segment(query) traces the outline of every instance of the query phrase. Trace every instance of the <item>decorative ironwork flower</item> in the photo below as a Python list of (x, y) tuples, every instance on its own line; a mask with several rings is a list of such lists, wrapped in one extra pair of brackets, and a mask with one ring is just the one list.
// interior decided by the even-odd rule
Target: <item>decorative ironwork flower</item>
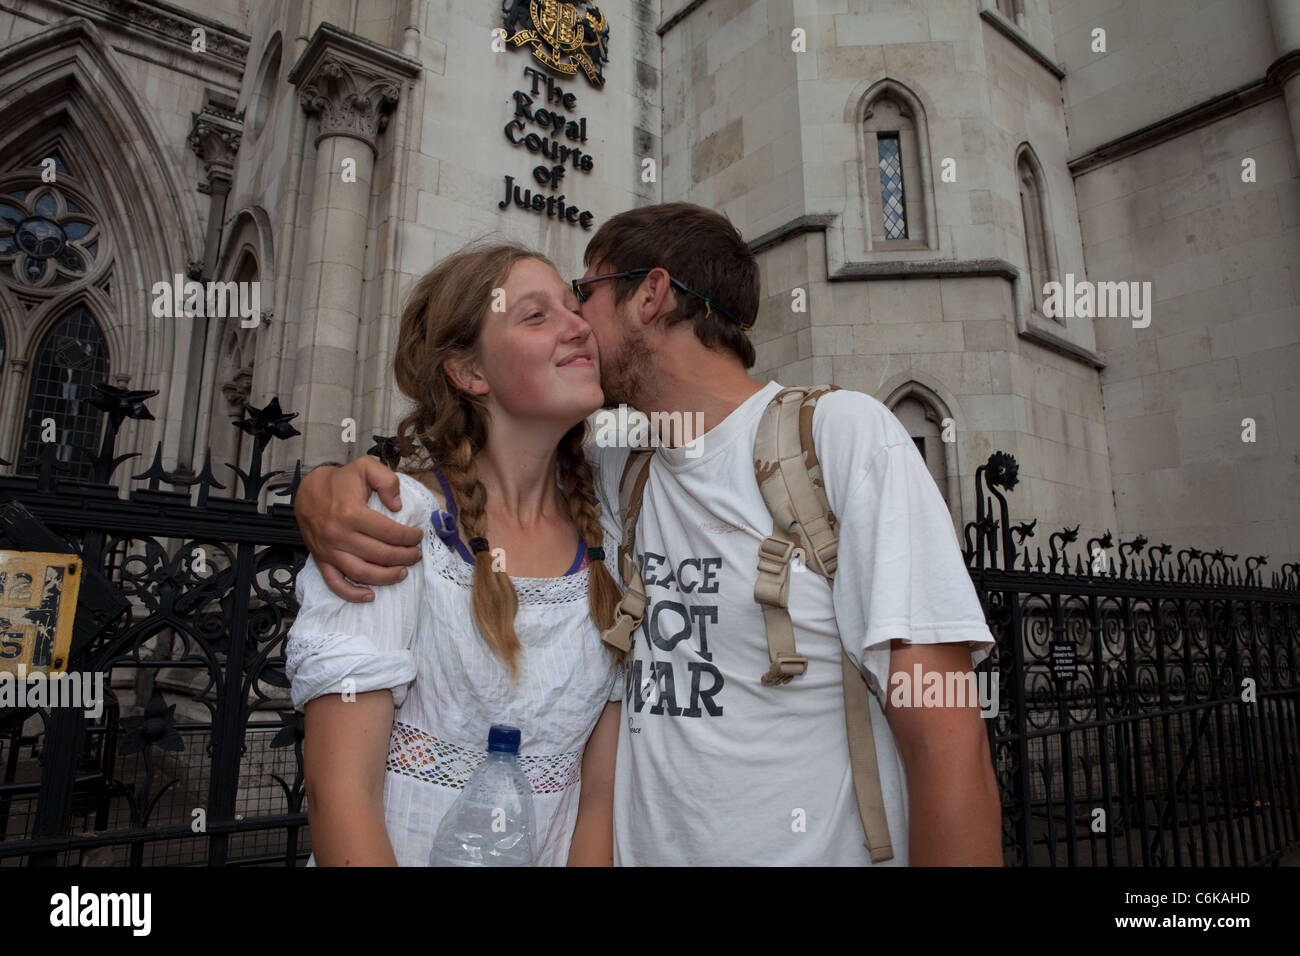
[(376, 444), (367, 450), (367, 454), (377, 457), (389, 468), (395, 468), (401, 457), (399, 444), (396, 436), (372, 436)]
[(990, 456), (986, 473), (986, 480), (990, 486), (999, 486), (1009, 491), (1013, 489), (1018, 481), (1018, 464), (1015, 458), (1010, 454), (997, 451)]
[(1036, 518), (1029, 522), (1024, 522), (1012, 526), (1011, 530), (1017, 539), (1017, 544), (1023, 544), (1028, 537), (1033, 537), (1035, 533), (1035, 528), (1038, 520)]
[(272, 749), (276, 749), (291, 746), (303, 740), (305, 731), (303, 715), (295, 711), (293, 712), (281, 712), (284, 724), (268, 746)]
[(161, 750), (180, 751), (184, 749), (184, 743), (174, 724), (175, 705), (168, 706), (159, 691), (155, 688), (142, 716), (124, 718), (121, 722), (121, 734), (118, 745), (118, 754), (128, 755), (145, 751), (151, 746), (158, 746)]
[(259, 409), (249, 405), (244, 405), (243, 412), (246, 417), (234, 421), (235, 426), (247, 433), (252, 435), (263, 445), (268, 444), (271, 438), (288, 439), (301, 433), (288, 423), (297, 416), (297, 413), (284, 413), (276, 396), (263, 408)]
[(92, 386), (96, 393), (84, 399), (87, 403), (109, 414), (115, 432), (126, 417), (136, 420), (153, 420), (154, 417), (143, 402), (159, 394), (158, 390), (129, 390), (102, 383), (97, 383)]

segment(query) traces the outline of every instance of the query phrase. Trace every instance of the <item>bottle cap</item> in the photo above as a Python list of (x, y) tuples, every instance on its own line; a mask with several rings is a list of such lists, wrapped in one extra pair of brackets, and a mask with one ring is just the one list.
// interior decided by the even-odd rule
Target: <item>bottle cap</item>
[(493, 752), (499, 752), (517, 754), (521, 739), (521, 731), (517, 728), (506, 725), (492, 725), (489, 734), (488, 751)]

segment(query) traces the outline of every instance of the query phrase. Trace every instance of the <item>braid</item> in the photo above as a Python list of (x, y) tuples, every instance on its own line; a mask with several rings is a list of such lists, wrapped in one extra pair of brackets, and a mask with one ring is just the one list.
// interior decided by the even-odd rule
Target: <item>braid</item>
[[(475, 456), (487, 446), (489, 416), (484, 400), (457, 387), (444, 367), (447, 360), (477, 355), (489, 302), (518, 262), (534, 261), (555, 267), (544, 255), (514, 243), (495, 242), (470, 246), (451, 255), (415, 283), (402, 313), (393, 367), (395, 382), (413, 405), (398, 425), (400, 455), (412, 473), (438, 465), (449, 482), (468, 539), (486, 538), (486, 490), (476, 473)], [(473, 604), (476, 620), (488, 646), (508, 665), (513, 681), (518, 675), (518, 658), (522, 648), (513, 624), (519, 601), (507, 573), (494, 571), (491, 550), (474, 551)], [(573, 479), (574, 497), (590, 497), (591, 481), (578, 443), (571, 450), (584, 471)], [(588, 541), (599, 541), (599, 528), (594, 512), (573, 518)]]
[[(558, 449), (562, 491), (571, 518), (588, 547), (603, 547), (603, 530), (599, 520), (599, 507), (594, 490), (594, 482), (590, 466), (582, 449), (586, 426), (584, 421), (565, 434)], [(589, 608), (592, 619), (602, 631), (613, 625), (616, 608), (621, 599), (621, 594), (604, 561), (592, 560), (589, 567)]]
[[(517, 595), (507, 573), (492, 569), (493, 557), (490, 550), (480, 550), (473, 555), (473, 607), (478, 624), (489, 646), (508, 666), (513, 681), (517, 677), (518, 657), (522, 647), (513, 624), (518, 605)], [(468, 436), (462, 436), (443, 466), (443, 470), (455, 496), (460, 512), (460, 523), (467, 539), (486, 537), (485, 514), (487, 496), (485, 487), (476, 475), (473, 444)]]

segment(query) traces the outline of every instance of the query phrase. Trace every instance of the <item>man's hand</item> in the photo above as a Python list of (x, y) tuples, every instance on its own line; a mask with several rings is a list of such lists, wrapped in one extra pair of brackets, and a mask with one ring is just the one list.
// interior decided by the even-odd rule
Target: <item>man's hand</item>
[(422, 529), (403, 525), (367, 507), (371, 490), (378, 491), (382, 503), (392, 512), (401, 509), (398, 475), (372, 457), (364, 456), (343, 467), (321, 466), (312, 471), (301, 481), (294, 503), (297, 522), (307, 547), (319, 566), (323, 580), (336, 595), (351, 602), (373, 601), (373, 591), (349, 583), (344, 576), (360, 584), (380, 586), (396, 583), (406, 577), (406, 567), (421, 559)]
[[(1000, 797), (990, 755), (988, 737), (978, 701), (943, 701), (939, 707), (889, 706), (885, 712), (903, 760), (909, 798), (909, 866), (1002, 866)], [(948, 686), (947, 673), (964, 674), (971, 671), (970, 648), (964, 644), (912, 644), (896, 641), (891, 643), (891, 676), (901, 671), (911, 682), (915, 665), (920, 663), (922, 674), (940, 673)]]

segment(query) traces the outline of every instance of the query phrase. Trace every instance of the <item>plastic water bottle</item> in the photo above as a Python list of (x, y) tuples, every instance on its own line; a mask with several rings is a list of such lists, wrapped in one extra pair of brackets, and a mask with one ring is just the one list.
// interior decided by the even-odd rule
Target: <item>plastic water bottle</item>
[(519, 765), (517, 757), (521, 738), (520, 729), (504, 725), (493, 725), (490, 729), (487, 756), (469, 779), (462, 794), (444, 817), (435, 836), (429, 859), (429, 866), (527, 866), (533, 864), (535, 823), (531, 786)]

